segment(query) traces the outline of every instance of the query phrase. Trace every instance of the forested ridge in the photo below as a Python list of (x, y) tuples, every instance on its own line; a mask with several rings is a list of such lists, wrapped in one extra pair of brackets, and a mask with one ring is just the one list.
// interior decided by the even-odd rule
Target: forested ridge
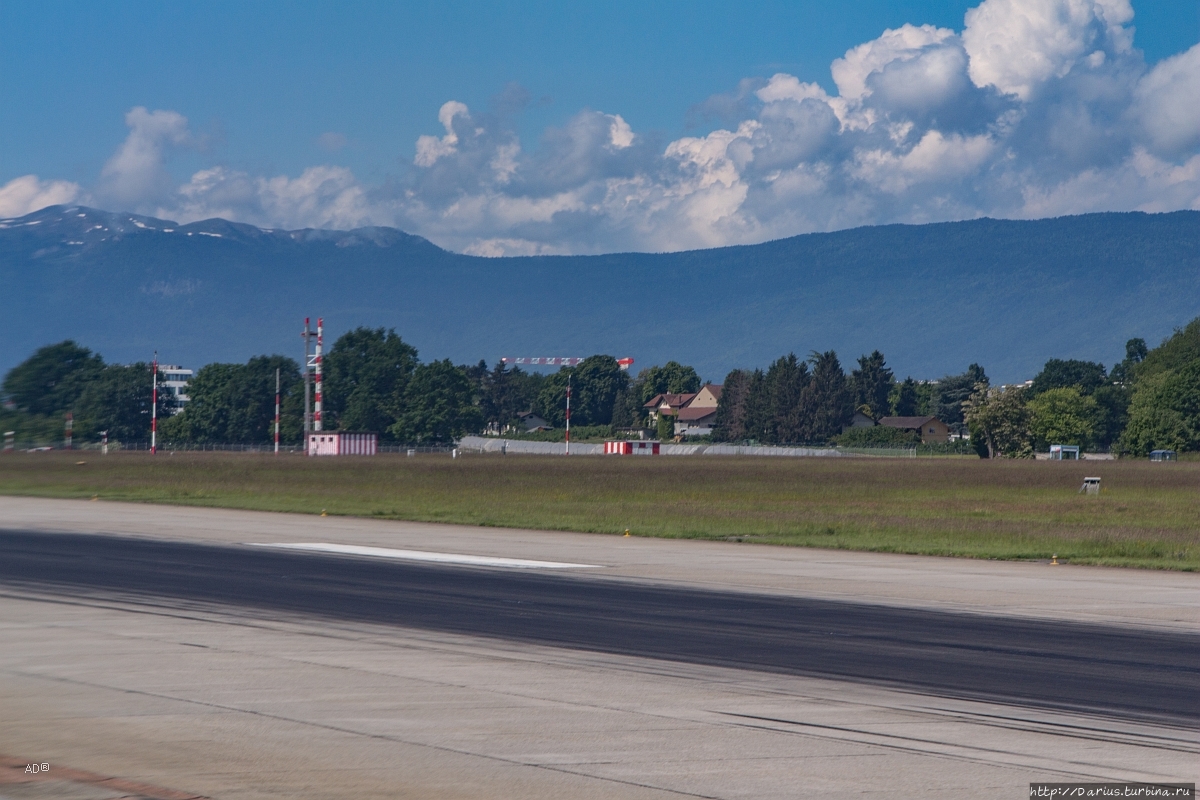
[(891, 225), (798, 236), (762, 244), (673, 253), (481, 258), (448, 252), (395, 229), (269, 231), (216, 219), (182, 225), (169, 221), (60, 205), (0, 224), (0, 285), (4, 286), (6, 323), (17, 339), (0, 356), (0, 373), (9, 370), (43, 344), (72, 338), (122, 364), (149, 358), (156, 349), (169, 362), (194, 367), (211, 362), (236, 363), (263, 352), (299, 357), (302, 318), (324, 316), (331, 339), (359, 327), (394, 328), (426, 356), (468, 364), (510, 356), (580, 356), (600, 352), (636, 358), (639, 365), (677, 360), (716, 380), (735, 367), (766, 365), (782, 353), (835, 350), (848, 358), (882, 348), (898, 373), (930, 380), (980, 362), (998, 382), (1025, 381), (1051, 357), (1105, 362), (1119, 359), (1124, 342), (1136, 336), (1157, 342), (1195, 314), (1200, 290), (1200, 212), (1094, 214), (1033, 221), (984, 219), (924, 225)]

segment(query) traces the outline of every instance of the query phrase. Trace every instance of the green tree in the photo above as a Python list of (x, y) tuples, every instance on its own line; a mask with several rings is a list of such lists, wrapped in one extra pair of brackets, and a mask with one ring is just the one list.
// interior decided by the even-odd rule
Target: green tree
[(807, 364), (798, 360), (794, 353), (777, 359), (768, 369), (765, 376), (769, 421), (762, 432), (762, 441), (776, 443), (792, 443), (804, 441), (807, 437), (810, 417), (805, 406), (805, 391), (811, 381)]
[(902, 383), (894, 385), (889, 399), (891, 415), (896, 416), (915, 416), (919, 414), (919, 399), (916, 381), (909, 376)]
[(1098, 416), (1098, 406), (1094, 398), (1083, 393), (1077, 385), (1047, 389), (1027, 400), (1030, 416), (1029, 427), (1034, 447), (1039, 451), (1044, 450), (1051, 444), (1062, 444), (1078, 446), (1086, 450), (1093, 446), (1095, 434), (1095, 422)]
[(761, 369), (755, 369), (749, 376), (747, 381), (744, 420), (744, 432), (746, 440), (762, 443), (773, 441), (774, 431), (773, 412), (765, 375)]
[(340, 336), (324, 360), (324, 413), (326, 429), (380, 432), (386, 440), (386, 432), (396, 419), (398, 403), (419, 362), (417, 350), (403, 341), (392, 329), (359, 327)]
[(1030, 416), (1023, 387), (991, 388), (981, 380), (974, 393), (962, 405), (965, 420), (970, 430), (972, 441), (982, 441), (986, 447), (987, 458), (1032, 458), (1032, 448), (1029, 428)]
[(719, 400), (712, 436), (714, 441), (727, 442), (738, 442), (747, 438), (745, 425), (747, 396), (748, 392), (750, 373), (744, 370), (735, 369), (726, 375), (721, 396)]
[(539, 374), (526, 372), (515, 366), (509, 367), (503, 362), (497, 362), (492, 371), (487, 371), (485, 362), (481, 361), (478, 367), (474, 368), (475, 374), (471, 375), (472, 369), (467, 372), (477, 384), (480, 397), (480, 409), (485, 421), (503, 426), (516, 423), (520, 414), (533, 409), (544, 378)]
[(876, 420), (888, 415), (890, 405), (888, 400), (895, 382), (894, 373), (886, 365), (884, 355), (876, 349), (869, 355), (864, 355), (858, 359), (859, 368), (851, 373), (850, 382), (856, 406), (867, 405), (870, 409), (870, 416)]
[(676, 420), (675, 415), (660, 413), (657, 418), (656, 425), (656, 437), (661, 441), (668, 441), (674, 438), (674, 427)]
[(417, 367), (408, 381), (399, 405), (400, 413), (388, 432), (398, 441), (413, 443), (448, 443), (467, 434), (479, 432), (483, 424), (483, 416), (476, 402), (476, 390), (464, 368), (456, 366), (449, 360), (431, 362)]
[(197, 371), (188, 384), (189, 403), (182, 412), (174, 417), (164, 428), (164, 436), (170, 440), (194, 443), (222, 443), (228, 441), (226, 437), (234, 411), (233, 392), (231, 388), (240, 365), (229, 363), (210, 363)]
[(665, 393), (693, 393), (698, 391), (701, 385), (699, 376), (691, 366), (682, 365), (674, 361), (668, 361), (665, 365), (649, 367), (639, 375), (641, 386), (641, 403), (649, 402), (655, 395)]
[(1168, 369), (1140, 378), (1129, 407), (1129, 420), (1120, 441), (1123, 450), (1142, 456), (1155, 449), (1172, 449), (1178, 451), (1200, 450), (1200, 357), (1173, 369)]
[(566, 367), (546, 378), (539, 393), (538, 404), (541, 415), (555, 427), (564, 427), (566, 388), (569, 379), (572, 387), (572, 424), (583, 426), (612, 425), (614, 407), (621, 391), (629, 385), (629, 375), (621, 369), (613, 356), (597, 355), (586, 358), (574, 367)]
[(1137, 365), (1134, 371), (1134, 384), (1144, 378), (1170, 370), (1177, 370), (1200, 358), (1200, 316), (1182, 328), (1177, 330), (1157, 347), (1147, 352), (1143, 361)]
[(1147, 357), (1148, 350), (1145, 340), (1141, 338), (1134, 338), (1127, 341), (1125, 347), (1125, 358), (1112, 369), (1109, 376), (1111, 381), (1122, 384), (1128, 383), (1133, 380), (1135, 368)]
[(961, 428), (965, 421), (963, 405), (976, 390), (979, 383), (990, 383), (980, 364), (972, 363), (963, 374), (945, 376), (937, 382), (927, 385), (932, 392), (931, 407), (922, 408), (919, 413), (933, 415), (953, 428)]
[(1097, 447), (1104, 449), (1112, 447), (1118, 440), (1128, 421), (1128, 409), (1133, 390), (1125, 384), (1110, 384), (1097, 388), (1091, 397), (1096, 401), (1096, 417), (1094, 421), (1094, 442)]
[[(76, 402), (75, 423), (78, 438), (85, 440), (99, 438), (101, 431), (107, 431), (110, 441), (148, 441), (151, 437), (153, 378), (151, 365), (143, 362), (130, 365), (108, 365), (91, 377)], [(169, 393), (159, 392), (158, 413), (160, 426), (172, 414), (174, 400)]]
[(26, 360), (9, 371), (3, 382), (3, 393), (16, 409), (29, 414), (58, 416), (75, 408), (75, 404), (85, 388), (105, 367), (101, 356), (69, 340), (40, 348)]
[(615, 427), (644, 427), (646, 416), (640, 397), (640, 389), (631, 382), (619, 390), (615, 398), (611, 423)]
[(810, 358), (812, 366), (812, 377), (805, 389), (805, 396), (802, 402), (806, 425), (801, 428), (801, 440), (816, 441), (827, 441), (840, 434), (845, 426), (849, 424), (854, 412), (853, 396), (835, 352), (831, 350), (823, 353), (813, 352)]
[(1105, 367), (1101, 363), (1076, 360), (1049, 359), (1041, 371), (1033, 380), (1028, 392), (1030, 398), (1050, 390), (1076, 386), (1082, 394), (1089, 395), (1108, 382)]
[(281, 420), (281, 440), (292, 442), (299, 441), (302, 431), (302, 406), (303, 386), (297, 362), (283, 355), (253, 357), (245, 364), (214, 363), (202, 367), (188, 384), (189, 403), (181, 412), (162, 426), (164, 439), (195, 443), (265, 444), (273, 440), (276, 368), (280, 371), (282, 399)]

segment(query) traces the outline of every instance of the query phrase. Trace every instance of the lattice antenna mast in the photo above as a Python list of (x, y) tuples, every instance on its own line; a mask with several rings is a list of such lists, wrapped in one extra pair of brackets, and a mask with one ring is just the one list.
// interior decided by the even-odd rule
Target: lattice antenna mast
[(573, 374), (570, 374), (568, 378), (568, 384), (566, 392), (566, 417), (565, 440), (566, 445), (565, 454), (569, 456), (571, 405), (570, 407), (572, 382)]
[(315, 394), (313, 427), (315, 431), (319, 432), (323, 430), (323, 318), (318, 318), (317, 324), (316, 343), (314, 358), (315, 376)]
[(315, 334), (310, 330), (310, 318), (306, 317), (304, 329), (301, 334), (304, 341), (303, 379), (305, 392), (304, 403), (304, 415), (303, 426), (305, 441), (312, 428), (311, 401), (311, 371), (314, 365), (310, 350), (310, 343)]

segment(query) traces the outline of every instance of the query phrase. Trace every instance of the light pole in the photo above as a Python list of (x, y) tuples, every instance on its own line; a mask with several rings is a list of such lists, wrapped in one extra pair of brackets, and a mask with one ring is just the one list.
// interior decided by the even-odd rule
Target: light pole
[(274, 432), (274, 453), (278, 455), (280, 442), (280, 369), (277, 367), (276, 374), (275, 411)]
[(157, 351), (155, 351), (153, 360), (152, 369), (153, 374), (152, 383), (152, 417), (151, 446), (150, 450), (151, 454), (156, 454), (157, 410), (157, 376), (158, 372), (157, 361)]

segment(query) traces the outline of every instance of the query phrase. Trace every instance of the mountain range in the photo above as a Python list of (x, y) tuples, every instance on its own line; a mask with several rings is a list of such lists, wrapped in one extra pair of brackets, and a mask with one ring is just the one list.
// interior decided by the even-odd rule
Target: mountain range
[(349, 230), (272, 230), (215, 219), (188, 224), (76, 206), (52, 206), (23, 217), (0, 220), (0, 298), (10, 342), (0, 353), (1, 374), (42, 345), (71, 338), (117, 362), (148, 360), (156, 349), (162, 362), (194, 367), (275, 352), (301, 359), (303, 317), (325, 317), (327, 346), (342, 332), (361, 325), (393, 327), (427, 359), (493, 363), (503, 356), (558, 357), (605, 353), (636, 358), (635, 370), (672, 359), (695, 366), (705, 379), (718, 381), (733, 367), (765, 366), (783, 353), (835, 349), (848, 369), (859, 355), (879, 348), (899, 377), (935, 378), (980, 362), (995, 381), (1030, 379), (1050, 357), (1119, 362), (1127, 339), (1142, 336), (1152, 345), (1200, 313), (1200, 212), (1102, 213), (1033, 221), (979, 220), (921, 225), (888, 225), (798, 236), (762, 244), (673, 253), (485, 258), (451, 253), (418, 236), (382, 226)]

